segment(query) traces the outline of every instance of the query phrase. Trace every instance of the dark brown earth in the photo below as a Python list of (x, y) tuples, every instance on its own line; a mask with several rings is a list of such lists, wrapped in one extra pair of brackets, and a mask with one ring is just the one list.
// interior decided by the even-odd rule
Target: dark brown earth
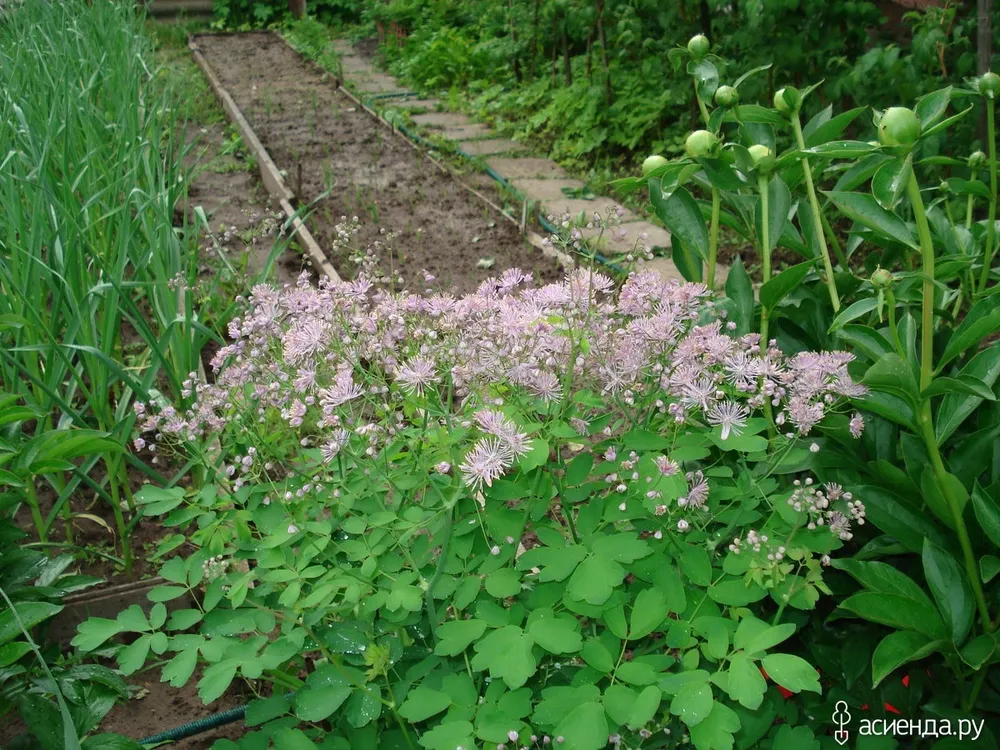
[[(403, 276), (403, 285), (419, 291), (426, 287), (421, 272), (425, 269), (437, 278), (437, 286), (457, 294), (473, 291), (485, 279), (511, 267), (519, 267), (546, 281), (562, 277), (560, 266), (524, 242), (517, 227), (470, 194), (449, 175), (441, 173), (432, 162), (361, 109), (276, 36), (269, 34), (199, 36), (196, 42), (226, 89), (230, 92), (279, 168), (285, 172), (287, 185), (304, 201), (316, 200), (310, 221), (315, 236), (343, 278), (352, 278), (357, 271), (348, 251), (333, 252), (335, 227), (342, 216), (359, 216), (362, 226), (356, 244), (363, 248), (382, 237), (381, 230), (398, 234), (390, 249), (379, 252), (382, 271)], [(496, 192), (488, 196), (494, 203), (503, 204)]]
[[(158, 670), (142, 675), (136, 675), (128, 681), (143, 697), (116, 706), (102, 722), (101, 731), (118, 733), (139, 740), (247, 703), (255, 697), (238, 678), (220, 699), (206, 706), (198, 696), (195, 677), (179, 690), (159, 681)], [(248, 731), (241, 719), (224, 726), (188, 738), (167, 746), (173, 750), (208, 750), (217, 739), (237, 740)]]

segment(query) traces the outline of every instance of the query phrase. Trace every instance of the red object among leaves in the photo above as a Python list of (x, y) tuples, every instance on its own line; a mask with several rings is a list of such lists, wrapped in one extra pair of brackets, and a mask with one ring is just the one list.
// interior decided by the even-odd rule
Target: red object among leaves
[[(884, 705), (884, 709), (889, 712), (897, 715), (901, 715), (901, 712), (889, 703), (885, 701)], [(904, 687), (909, 688), (909, 674), (900, 679)], [(869, 708), (868, 703), (861, 706), (862, 710), (868, 710)]]
[[(782, 696), (786, 700), (794, 694), (785, 688), (776, 684), (777, 689)], [(889, 712), (897, 715), (901, 715), (900, 711), (888, 702), (884, 702), (884, 709)], [(903, 687), (909, 688), (909, 674), (902, 678)], [(760, 667), (760, 672), (767, 681), (771, 679), (764, 668)], [(860, 709), (867, 711), (869, 708), (868, 704), (863, 704)], [(819, 670), (816, 671), (821, 674)]]
[[(777, 689), (782, 696), (786, 700), (794, 694), (785, 688), (781, 686), (776, 684)], [(771, 679), (763, 667), (760, 667), (760, 671), (763, 677), (767, 680)]]

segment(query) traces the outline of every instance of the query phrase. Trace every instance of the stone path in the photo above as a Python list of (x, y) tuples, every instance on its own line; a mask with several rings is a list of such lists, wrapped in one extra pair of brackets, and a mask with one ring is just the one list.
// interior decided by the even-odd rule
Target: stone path
[[(377, 70), (366, 60), (357, 54), (351, 42), (344, 40), (334, 40), (333, 45), (340, 57), (345, 84), (375, 108), (405, 109), (420, 112), (410, 117), (426, 133), (451, 141), (467, 155), (483, 158), (486, 164), (532, 202), (537, 203), (542, 216), (569, 214), (589, 220), (595, 211), (603, 215), (619, 204), (612, 198), (600, 197), (589, 200), (575, 196), (585, 183), (570, 178), (560, 166), (550, 159), (534, 157), (525, 145), (498, 136), (485, 125), (475, 122), (464, 114), (443, 111), (444, 104), (437, 99), (423, 99), (407, 91), (391, 76)], [(670, 250), (670, 233), (627, 210), (620, 231), (611, 236), (598, 230), (584, 230), (583, 235), (611, 260), (616, 256), (632, 251), (640, 240), (649, 246)], [(672, 261), (666, 257), (657, 257), (644, 266), (658, 271), (665, 277), (683, 280)], [(387, 98), (384, 94), (407, 94)]]

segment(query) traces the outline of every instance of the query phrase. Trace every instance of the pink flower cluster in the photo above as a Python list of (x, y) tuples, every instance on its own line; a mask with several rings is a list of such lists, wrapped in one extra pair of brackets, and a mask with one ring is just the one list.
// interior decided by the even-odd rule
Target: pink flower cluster
[[(231, 321), (230, 342), (214, 358), (215, 383), (187, 383), (195, 402), (186, 411), (169, 406), (141, 409), (141, 429), (172, 440), (199, 440), (234, 426), (244, 430), (285, 422), (301, 444), (320, 447), (327, 463), (349, 447), (353, 456), (373, 456), (402, 429), (435, 414), (437, 421), (450, 427), (452, 418), (476, 428), (460, 467), (467, 485), (490, 484), (528, 450), (529, 438), (503, 412), (504, 403), (551, 414), (565, 406), (573, 429), (586, 436), (590, 419), (611, 408), (632, 424), (657, 418), (677, 424), (720, 426), (723, 438), (739, 434), (749, 416), (769, 403), (777, 424), (790, 433), (805, 435), (844, 397), (863, 394), (847, 373), (850, 353), (803, 353), (787, 359), (774, 345), (762, 347), (757, 333), (736, 337), (715, 313), (712, 295), (704, 285), (666, 281), (653, 271), (634, 272), (619, 290), (609, 277), (593, 270), (575, 269), (562, 282), (533, 287), (531, 275), (512, 268), (465, 297), (395, 293), (376, 288), (369, 277), (312, 285), (306, 277), (283, 289), (262, 285), (251, 291), (245, 316)], [(569, 403), (568, 397), (585, 390), (604, 396), (604, 410)], [(860, 416), (852, 424), (860, 432)]]

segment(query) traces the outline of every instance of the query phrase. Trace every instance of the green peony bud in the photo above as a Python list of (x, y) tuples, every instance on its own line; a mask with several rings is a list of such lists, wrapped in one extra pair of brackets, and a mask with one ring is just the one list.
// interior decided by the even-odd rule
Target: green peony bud
[(871, 277), (871, 282), (876, 289), (884, 289), (890, 287), (894, 281), (892, 271), (878, 267), (873, 273)]
[(654, 170), (663, 166), (669, 163), (667, 159), (660, 155), (653, 155), (646, 158), (642, 164), (642, 175), (647, 175)]
[(756, 144), (749, 147), (748, 151), (755, 166), (758, 170), (766, 174), (773, 168), (775, 161), (774, 155), (770, 148), (762, 144)]
[(978, 150), (970, 155), (967, 162), (970, 169), (977, 170), (982, 170), (987, 166), (988, 162), (986, 154), (980, 150)]
[(710, 44), (708, 39), (704, 34), (699, 34), (692, 37), (687, 44), (687, 49), (696, 60), (701, 59), (707, 55), (710, 49)]
[(919, 137), (921, 132), (921, 122), (913, 110), (903, 107), (891, 107), (884, 112), (878, 127), (879, 140), (882, 145), (893, 147), (908, 147), (913, 145)]
[(980, 94), (991, 99), (995, 99), (1000, 92), (1000, 75), (992, 72), (987, 72), (978, 79), (977, 84)]
[(737, 89), (731, 86), (725, 85), (718, 88), (715, 95), (715, 101), (718, 106), (728, 108), (735, 106), (739, 103), (739, 93)]
[(795, 87), (784, 87), (775, 93), (773, 102), (776, 109), (781, 113), (787, 115), (791, 115), (798, 112), (802, 103), (802, 97), (800, 92)]
[(685, 144), (685, 150), (688, 156), (693, 159), (711, 155), (714, 151), (718, 143), (718, 139), (716, 135), (706, 130), (698, 130), (691, 133), (687, 138)]

